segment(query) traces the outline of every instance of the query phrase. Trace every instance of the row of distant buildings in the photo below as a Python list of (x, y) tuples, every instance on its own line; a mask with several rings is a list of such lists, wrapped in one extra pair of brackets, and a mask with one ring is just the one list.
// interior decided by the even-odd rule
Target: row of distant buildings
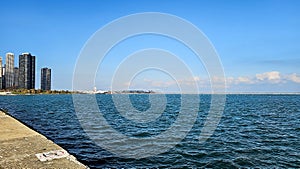
[[(13, 53), (6, 53), (5, 62), (5, 64), (3, 64), (3, 60), (1, 56), (0, 57), (0, 89), (35, 89), (35, 83), (36, 71), (35, 73), (36, 65), (36, 57), (31, 55), (30, 53), (22, 53), (19, 57), (19, 67), (15, 67), (15, 57)], [(51, 69), (47, 68), (42, 68), (41, 71), (41, 89), (44, 90), (51, 90)]]

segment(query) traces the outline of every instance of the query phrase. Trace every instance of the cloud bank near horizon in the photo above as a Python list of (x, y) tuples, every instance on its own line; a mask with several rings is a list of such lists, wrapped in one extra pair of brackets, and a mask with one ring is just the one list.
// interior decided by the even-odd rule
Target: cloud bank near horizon
[[(125, 82), (122, 84), (120, 84), (118, 89), (148, 89), (160, 91), (165, 92), (176, 92), (180, 91), (179, 85), (189, 86), (196, 82), (198, 85), (200, 92), (211, 92), (211, 81), (218, 83), (219, 82), (226, 81), (226, 85), (225, 87), (227, 92), (300, 92), (300, 75), (296, 73), (284, 74), (277, 71), (270, 71), (268, 72), (258, 73), (254, 75), (250, 76), (244, 76), (234, 77), (228, 76), (224, 79), (217, 77), (212, 77), (211, 79), (207, 77), (194, 76), (193, 78), (189, 78), (177, 79), (177, 81), (172, 79), (164, 80), (155, 79), (155, 77), (151, 78), (141, 78), (138, 80), (133, 80), (130, 82)], [(288, 86), (289, 89), (294, 89), (291, 91), (287, 91), (284, 86)], [(193, 93), (193, 91), (181, 91), (184, 93)], [(270, 90), (270, 86), (271, 86), (278, 90)], [(259, 90), (253, 90), (252, 88), (255, 88)]]

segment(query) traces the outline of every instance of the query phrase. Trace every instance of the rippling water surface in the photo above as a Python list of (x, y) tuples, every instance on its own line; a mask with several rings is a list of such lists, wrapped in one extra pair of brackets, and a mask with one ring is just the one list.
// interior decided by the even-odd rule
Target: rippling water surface
[[(227, 168), (254, 167), (267, 168), (300, 168), (300, 95), (227, 95), (225, 109), (221, 120), (214, 134), (204, 143), (198, 143), (198, 139), (210, 106), (210, 95), (200, 95), (200, 101), (199, 105), (198, 116), (192, 128), (185, 138), (178, 144), (165, 153), (152, 157), (141, 159), (132, 159), (120, 158), (100, 147), (91, 140), (81, 127), (76, 115), (71, 95), (19, 95), (15, 96), (0, 96), (0, 108), (8, 110), (10, 114), (55, 142), (77, 157), (80, 161), (92, 168), (98, 168), (161, 167), (184, 168), (182, 167)], [(138, 138), (155, 136), (166, 130), (176, 121), (180, 109), (181, 95), (167, 95), (167, 104), (161, 116), (152, 122), (140, 124), (131, 121), (121, 116), (114, 105), (112, 99), (112, 95), (96, 95), (99, 108), (110, 125), (119, 132), (128, 136)], [(140, 111), (147, 111), (151, 106), (148, 95), (129, 95), (133, 107)], [(101, 126), (95, 127), (88, 130), (98, 130)], [(113, 142), (119, 140), (110, 140)]]

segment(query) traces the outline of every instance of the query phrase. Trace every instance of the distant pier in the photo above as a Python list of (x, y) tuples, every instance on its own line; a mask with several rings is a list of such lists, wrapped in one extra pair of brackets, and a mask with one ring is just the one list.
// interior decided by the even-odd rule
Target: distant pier
[[(0, 168), (74, 168), (83, 169), (88, 167), (77, 161), (75, 157), (69, 154), (62, 148), (48, 139), (44, 136), (34, 131), (15, 119), (9, 115), (5, 113), (0, 110)], [(57, 151), (61, 151), (66, 152), (63, 157), (58, 153), (54, 153)], [(44, 161), (38, 158), (38, 154), (44, 157)]]

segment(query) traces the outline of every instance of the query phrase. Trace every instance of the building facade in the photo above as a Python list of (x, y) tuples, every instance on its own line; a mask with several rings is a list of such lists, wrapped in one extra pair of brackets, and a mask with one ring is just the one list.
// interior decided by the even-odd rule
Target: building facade
[(13, 88), (18, 88), (19, 87), (18, 83), (19, 85), (19, 69), (20, 68), (16, 67), (14, 69), (14, 75)]
[(2, 89), (5, 89), (5, 63), (4, 66), (2, 68)]
[(0, 90), (3, 89), (2, 82), (2, 58), (0, 55)]
[(14, 74), (14, 54), (12, 53), (7, 53), (6, 55), (6, 59), (5, 74), (5, 88), (13, 88)]
[(18, 88), (23, 89), (35, 89), (35, 56), (33, 56), (29, 53), (21, 53), (23, 54), (19, 55), (19, 77)]
[(47, 68), (42, 68), (41, 71), (41, 90), (51, 90), (51, 69)]

